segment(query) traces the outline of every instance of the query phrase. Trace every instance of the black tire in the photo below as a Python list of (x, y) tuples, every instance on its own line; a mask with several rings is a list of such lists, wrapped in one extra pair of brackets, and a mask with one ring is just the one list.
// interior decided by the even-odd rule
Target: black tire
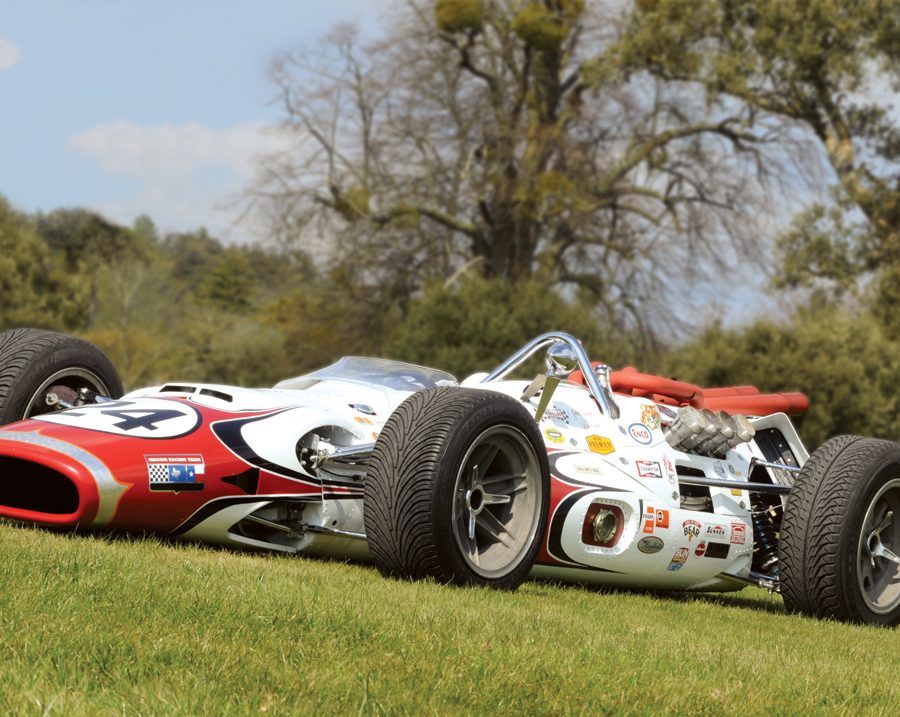
[(114, 366), (100, 350), (88, 342), (64, 334), (36, 329), (23, 328), (0, 332), (0, 426), (51, 410), (44, 399), (50, 389), (65, 400), (73, 400), (76, 391), (83, 387), (112, 398), (119, 398), (123, 393), (122, 383)]
[(814, 452), (799, 474), (786, 503), (779, 544), (781, 590), (787, 610), (816, 617), (886, 626), (900, 624), (900, 566), (885, 557), (871, 554), (873, 545), (900, 554), (900, 445), (888, 441), (840, 435), (830, 440)]
[(485, 390), (444, 387), (414, 393), (391, 415), (380, 434), (367, 469), (364, 496), (364, 518), (370, 553), (382, 574), (405, 579), (434, 578), (440, 582), (515, 590), (531, 569), (546, 529), (549, 498), (549, 463), (540, 432), (533, 417), (518, 401), (505, 395)]

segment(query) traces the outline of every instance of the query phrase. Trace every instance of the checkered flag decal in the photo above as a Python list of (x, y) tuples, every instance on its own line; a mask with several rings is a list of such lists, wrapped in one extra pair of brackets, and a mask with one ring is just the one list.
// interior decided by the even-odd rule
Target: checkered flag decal
[(169, 478), (169, 469), (168, 465), (162, 464), (149, 465), (149, 479), (151, 484), (154, 483), (168, 482)]

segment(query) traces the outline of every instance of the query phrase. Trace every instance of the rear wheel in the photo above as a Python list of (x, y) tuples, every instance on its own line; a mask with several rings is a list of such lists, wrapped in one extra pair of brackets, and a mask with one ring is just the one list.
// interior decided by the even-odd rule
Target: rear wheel
[(813, 454), (797, 478), (794, 490), (786, 503), (779, 549), (783, 597), (789, 610), (816, 616), (880, 625), (897, 625), (900, 621), (900, 445), (888, 441), (842, 436), (827, 442)]
[(60, 333), (25, 328), (0, 333), (0, 425), (48, 412), (47, 395), (53, 393), (66, 402), (74, 402), (80, 389), (85, 388), (97, 394), (117, 398), (124, 392), (117, 372), (107, 357), (97, 348), (88, 342)]
[(546, 527), (549, 492), (549, 467), (543, 442), (533, 417), (516, 400), (496, 392), (457, 388), (437, 388), (413, 394), (391, 415), (380, 435), (367, 470), (364, 501), (366, 531), (371, 553), (382, 574), (411, 579), (433, 577), (443, 582), (515, 589), (531, 569)]

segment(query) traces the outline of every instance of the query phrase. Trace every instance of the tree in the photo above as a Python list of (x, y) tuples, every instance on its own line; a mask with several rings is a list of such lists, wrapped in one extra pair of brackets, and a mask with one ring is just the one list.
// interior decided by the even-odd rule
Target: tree
[(900, 134), (884, 95), (900, 81), (900, 3), (888, 0), (642, 0), (627, 33), (627, 65), (645, 70), (663, 81), (700, 85), (713, 100), (739, 103), (753, 109), (756, 127), (787, 120), (809, 154), (820, 160), (815, 179), (821, 187), (821, 163), (835, 199), (828, 205), (817, 203), (800, 214), (780, 241), (783, 257), (778, 285), (782, 287), (804, 286), (846, 291), (869, 277), (873, 302), (882, 319), (891, 318), (893, 329), (900, 329), (900, 312), (896, 311), (900, 264)]
[(726, 330), (719, 326), (711, 327), (695, 341), (670, 353), (666, 368), (667, 372), (682, 379), (707, 386), (752, 384), (764, 391), (803, 391), (810, 399), (810, 410), (799, 422), (802, 435), (810, 450), (832, 436), (845, 433), (876, 436), (896, 440), (900, 434), (900, 417), (897, 388), (900, 378), (900, 353), (897, 342), (886, 335), (876, 319), (870, 315), (845, 311), (832, 305), (821, 309), (801, 311), (781, 324), (763, 318), (742, 329)]
[(578, 0), (414, 0), (392, 21), (392, 30), (368, 47), (360, 48), (356, 34), (345, 28), (336, 31), (318, 58), (305, 53), (284, 53), (274, 62), (273, 77), (282, 95), (286, 128), (298, 144), (294, 153), (267, 159), (254, 197), (279, 219), (275, 229), (284, 242), (301, 240), (401, 307), (424, 286), (464, 271), (516, 282), (539, 276), (557, 287), (580, 291), (611, 325), (645, 325), (654, 303), (664, 309), (667, 276), (695, 273), (699, 264), (726, 260), (733, 249), (750, 250), (747, 221), (764, 178), (765, 134), (751, 131), (752, 113), (746, 106), (721, 103), (712, 107), (674, 86), (624, 71), (612, 2), (598, 10)]
[(455, 286), (437, 285), (428, 288), (421, 299), (413, 303), (405, 320), (394, 328), (384, 345), (384, 353), (396, 359), (442, 368), (462, 378), (476, 371), (490, 370), (528, 340), (548, 330), (568, 331), (582, 341), (592, 359), (605, 361), (613, 365), (623, 365), (634, 360), (634, 341), (620, 334), (614, 339), (604, 333), (590, 315), (577, 305), (562, 299), (545, 283), (534, 279), (513, 284), (504, 280), (473, 277)]
[(29, 218), (13, 209), (4, 198), (0, 195), (0, 298), (0, 330), (21, 326), (32, 326), (53, 329), (65, 329), (77, 324), (86, 304), (86, 297), (79, 282), (70, 275), (65, 266), (34, 230)]

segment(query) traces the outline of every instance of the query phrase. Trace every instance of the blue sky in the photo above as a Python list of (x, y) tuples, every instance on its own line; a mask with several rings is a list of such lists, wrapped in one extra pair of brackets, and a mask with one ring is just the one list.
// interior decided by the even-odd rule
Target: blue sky
[(78, 205), (93, 208), (120, 222), (129, 223), (139, 214), (147, 213), (165, 230), (183, 230), (205, 225), (226, 239), (244, 239), (245, 229), (232, 227), (235, 212), (224, 205), (252, 178), (253, 157), (274, 142), (264, 127), (279, 120), (278, 108), (269, 103), (275, 92), (265, 77), (269, 60), (278, 51), (313, 45), (338, 22), (359, 21), (363, 27), (375, 25), (386, 0), (292, 0), (0, 0), (0, 192), (19, 208), (31, 211)]

